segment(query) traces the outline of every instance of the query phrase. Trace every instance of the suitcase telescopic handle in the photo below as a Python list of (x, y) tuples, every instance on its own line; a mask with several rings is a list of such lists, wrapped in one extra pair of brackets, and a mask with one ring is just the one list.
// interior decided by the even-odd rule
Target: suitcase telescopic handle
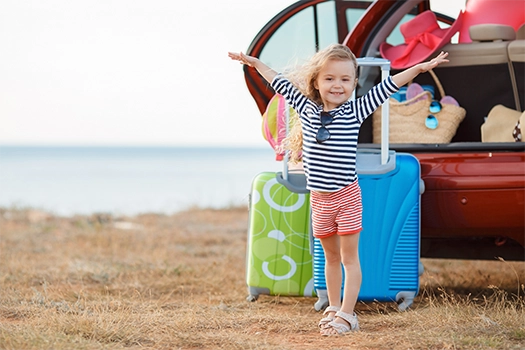
[[(389, 104), (387, 99), (382, 106), (382, 117), (381, 140), (381, 165), (385, 165), (388, 161), (389, 153)], [(371, 57), (365, 57), (357, 59), (358, 66), (365, 67), (380, 67), (381, 71), (382, 80), (386, 79), (390, 73), (390, 61), (386, 59)], [(285, 151), (283, 162), (283, 176), (284, 180), (288, 180), (288, 162), (289, 158), (288, 151)], [(285, 114), (286, 136), (289, 132), (289, 109), (287, 103), (285, 106)], [(352, 97), (355, 98), (355, 89)]]
[[(389, 152), (389, 104), (387, 99), (382, 106), (382, 110), (381, 147), (381, 164), (383, 165), (388, 162)], [(371, 57), (364, 57), (362, 58), (357, 58), (358, 66), (365, 67), (380, 67), (382, 80), (386, 79), (390, 73), (390, 61), (386, 59)], [(355, 89), (354, 91), (354, 98), (355, 96)]]
[[(288, 170), (289, 153), (287, 149), (285, 148), (284, 154), (283, 165), (283, 180), (288, 181)], [(289, 121), (290, 115), (288, 103), (285, 100), (285, 129), (286, 131), (285, 135), (288, 136), (289, 132)]]

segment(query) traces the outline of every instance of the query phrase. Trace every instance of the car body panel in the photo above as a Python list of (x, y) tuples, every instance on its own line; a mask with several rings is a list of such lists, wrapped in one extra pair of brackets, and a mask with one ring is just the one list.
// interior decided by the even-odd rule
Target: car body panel
[(415, 154), (420, 161), (425, 187), (425, 192), (422, 197), (422, 235), (437, 237), (457, 236), (459, 234), (472, 235), (469, 229), (475, 229), (475, 237), (509, 237), (524, 246), (524, 231), (525, 215), (523, 211), (525, 204), (525, 169), (516, 165), (525, 163), (525, 153), (490, 153), (450, 154)]

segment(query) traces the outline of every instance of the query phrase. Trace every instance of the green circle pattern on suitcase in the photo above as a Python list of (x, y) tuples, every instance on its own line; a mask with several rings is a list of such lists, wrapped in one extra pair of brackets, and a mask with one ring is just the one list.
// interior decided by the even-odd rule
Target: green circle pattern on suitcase
[(310, 212), (309, 193), (296, 193), (290, 190), (276, 179), (281, 173), (265, 172), (256, 176), (253, 181), (250, 204), (250, 214), (248, 238), (247, 265), (247, 282), (251, 298), (256, 300), (259, 294), (299, 296), (316, 296), (313, 285), (313, 271), (312, 256), (310, 250)]

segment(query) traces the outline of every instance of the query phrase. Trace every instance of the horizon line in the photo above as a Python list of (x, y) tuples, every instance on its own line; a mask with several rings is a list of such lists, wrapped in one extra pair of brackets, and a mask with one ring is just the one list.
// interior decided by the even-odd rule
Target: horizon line
[(66, 148), (66, 147), (73, 148), (242, 148), (271, 149), (271, 145), (237, 144), (206, 144), (202, 145), (196, 144), (185, 145), (181, 144), (167, 144), (163, 145), (159, 144), (66, 144), (68, 143), (60, 144), (52, 144), (12, 143), (0, 143), (0, 147), (19, 147), (48, 148), (57, 148), (61, 147)]

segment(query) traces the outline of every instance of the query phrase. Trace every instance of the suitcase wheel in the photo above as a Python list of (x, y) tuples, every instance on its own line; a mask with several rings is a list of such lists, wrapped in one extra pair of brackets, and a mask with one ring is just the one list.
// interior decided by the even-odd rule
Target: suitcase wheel
[(405, 292), (399, 292), (396, 297), (396, 301), (398, 302), (398, 310), (402, 312), (407, 310), (413, 303), (414, 299), (416, 295), (416, 292), (411, 291), (407, 291)]
[(402, 312), (406, 311), (412, 304), (412, 301), (404, 301), (398, 305), (398, 310)]

